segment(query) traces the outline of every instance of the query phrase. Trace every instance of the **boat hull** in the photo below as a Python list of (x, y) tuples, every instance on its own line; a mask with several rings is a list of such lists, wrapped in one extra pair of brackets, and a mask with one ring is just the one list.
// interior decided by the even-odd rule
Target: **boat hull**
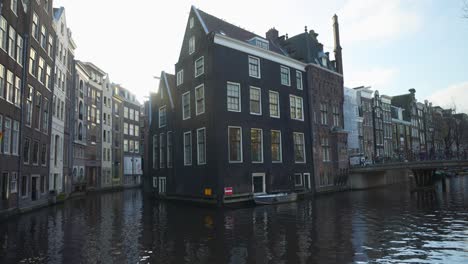
[(254, 200), (256, 204), (261, 205), (278, 204), (283, 203), (287, 203), (297, 201), (297, 194), (295, 193), (287, 193), (289, 194), (284, 194), (264, 195), (259, 195), (254, 197)]

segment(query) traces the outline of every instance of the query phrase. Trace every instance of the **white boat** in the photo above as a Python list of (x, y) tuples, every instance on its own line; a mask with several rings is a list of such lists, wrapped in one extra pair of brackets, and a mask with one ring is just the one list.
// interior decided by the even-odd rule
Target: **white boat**
[(258, 195), (254, 196), (254, 199), (255, 203), (260, 205), (273, 204), (284, 203), (293, 202), (297, 200), (297, 194), (295, 193), (278, 193), (276, 194), (268, 194)]

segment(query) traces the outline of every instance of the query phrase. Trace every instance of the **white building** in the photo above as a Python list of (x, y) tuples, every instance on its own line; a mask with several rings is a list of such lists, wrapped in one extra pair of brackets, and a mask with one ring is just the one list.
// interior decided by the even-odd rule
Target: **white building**
[[(362, 125), (363, 118), (359, 116), (358, 92), (357, 90), (344, 87), (344, 102), (343, 106), (344, 118), (344, 128), (348, 133), (348, 150), (350, 155), (354, 155), (359, 154), (360, 150), (359, 139), (359, 129)], [(359, 122), (361, 124), (359, 127)]]
[[(67, 155), (64, 151), (64, 138), (65, 122), (67, 117), (66, 108), (66, 96), (69, 88), (68, 85), (67, 75), (68, 71), (68, 54), (69, 50), (73, 51), (75, 47), (72, 45), (71, 34), (66, 24), (65, 9), (63, 7), (54, 9), (53, 26), (56, 32), (57, 36), (55, 48), (55, 60), (56, 60), (54, 88), (52, 118), (52, 127), (50, 151), (50, 165), (49, 190), (54, 190), (58, 193), (64, 192), (64, 154)], [(53, 69), (47, 67), (46, 71), (52, 71)], [(68, 170), (65, 171), (68, 175)]]

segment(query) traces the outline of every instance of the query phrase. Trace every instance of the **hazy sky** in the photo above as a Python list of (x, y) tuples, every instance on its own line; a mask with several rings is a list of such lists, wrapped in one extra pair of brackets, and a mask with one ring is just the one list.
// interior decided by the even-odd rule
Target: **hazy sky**
[(78, 47), (76, 54), (77, 59), (91, 61), (110, 74), (111, 80), (121, 84), (135, 92), (141, 101), (150, 91), (156, 91), (157, 81), (152, 78), (163, 70), (172, 73), (179, 54), (184, 31), (191, 5), (194, 5), (204, 11), (263, 36), (269, 28), (274, 27), (282, 34), (287, 33), (291, 36), (303, 32), (306, 25), (317, 32), (327, 51), (332, 52), (333, 43), (331, 17), (336, 13), (339, 17), (344, 59), (345, 86), (370, 85), (384, 94), (393, 95), (404, 93), (410, 88), (416, 88), (418, 100), (428, 99), (444, 106), (457, 104), (459, 110), (468, 111), (468, 20), (462, 18), (462, 0), (307, 0), (289, 1), (259, 0), (215, 1), (201, 0), (197, 1), (175, 0), (168, 1), (146, 0), (54, 0), (54, 7), (65, 6), (68, 24)]

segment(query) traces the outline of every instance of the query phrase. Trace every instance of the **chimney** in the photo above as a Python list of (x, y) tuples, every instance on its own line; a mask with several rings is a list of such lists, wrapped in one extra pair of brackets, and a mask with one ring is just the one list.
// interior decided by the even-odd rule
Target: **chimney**
[(343, 67), (342, 54), (342, 50), (340, 42), (339, 29), (338, 18), (336, 14), (333, 17), (333, 29), (335, 45), (334, 49), (336, 64), (336, 69), (338, 73), (343, 74)]
[(414, 95), (416, 92), (417, 91), (413, 88), (412, 88), (408, 90), (410, 91), (409, 92)]
[(266, 38), (270, 40), (275, 41), (277, 40), (279, 36), (279, 33), (274, 27), (267, 32), (266, 33)]

